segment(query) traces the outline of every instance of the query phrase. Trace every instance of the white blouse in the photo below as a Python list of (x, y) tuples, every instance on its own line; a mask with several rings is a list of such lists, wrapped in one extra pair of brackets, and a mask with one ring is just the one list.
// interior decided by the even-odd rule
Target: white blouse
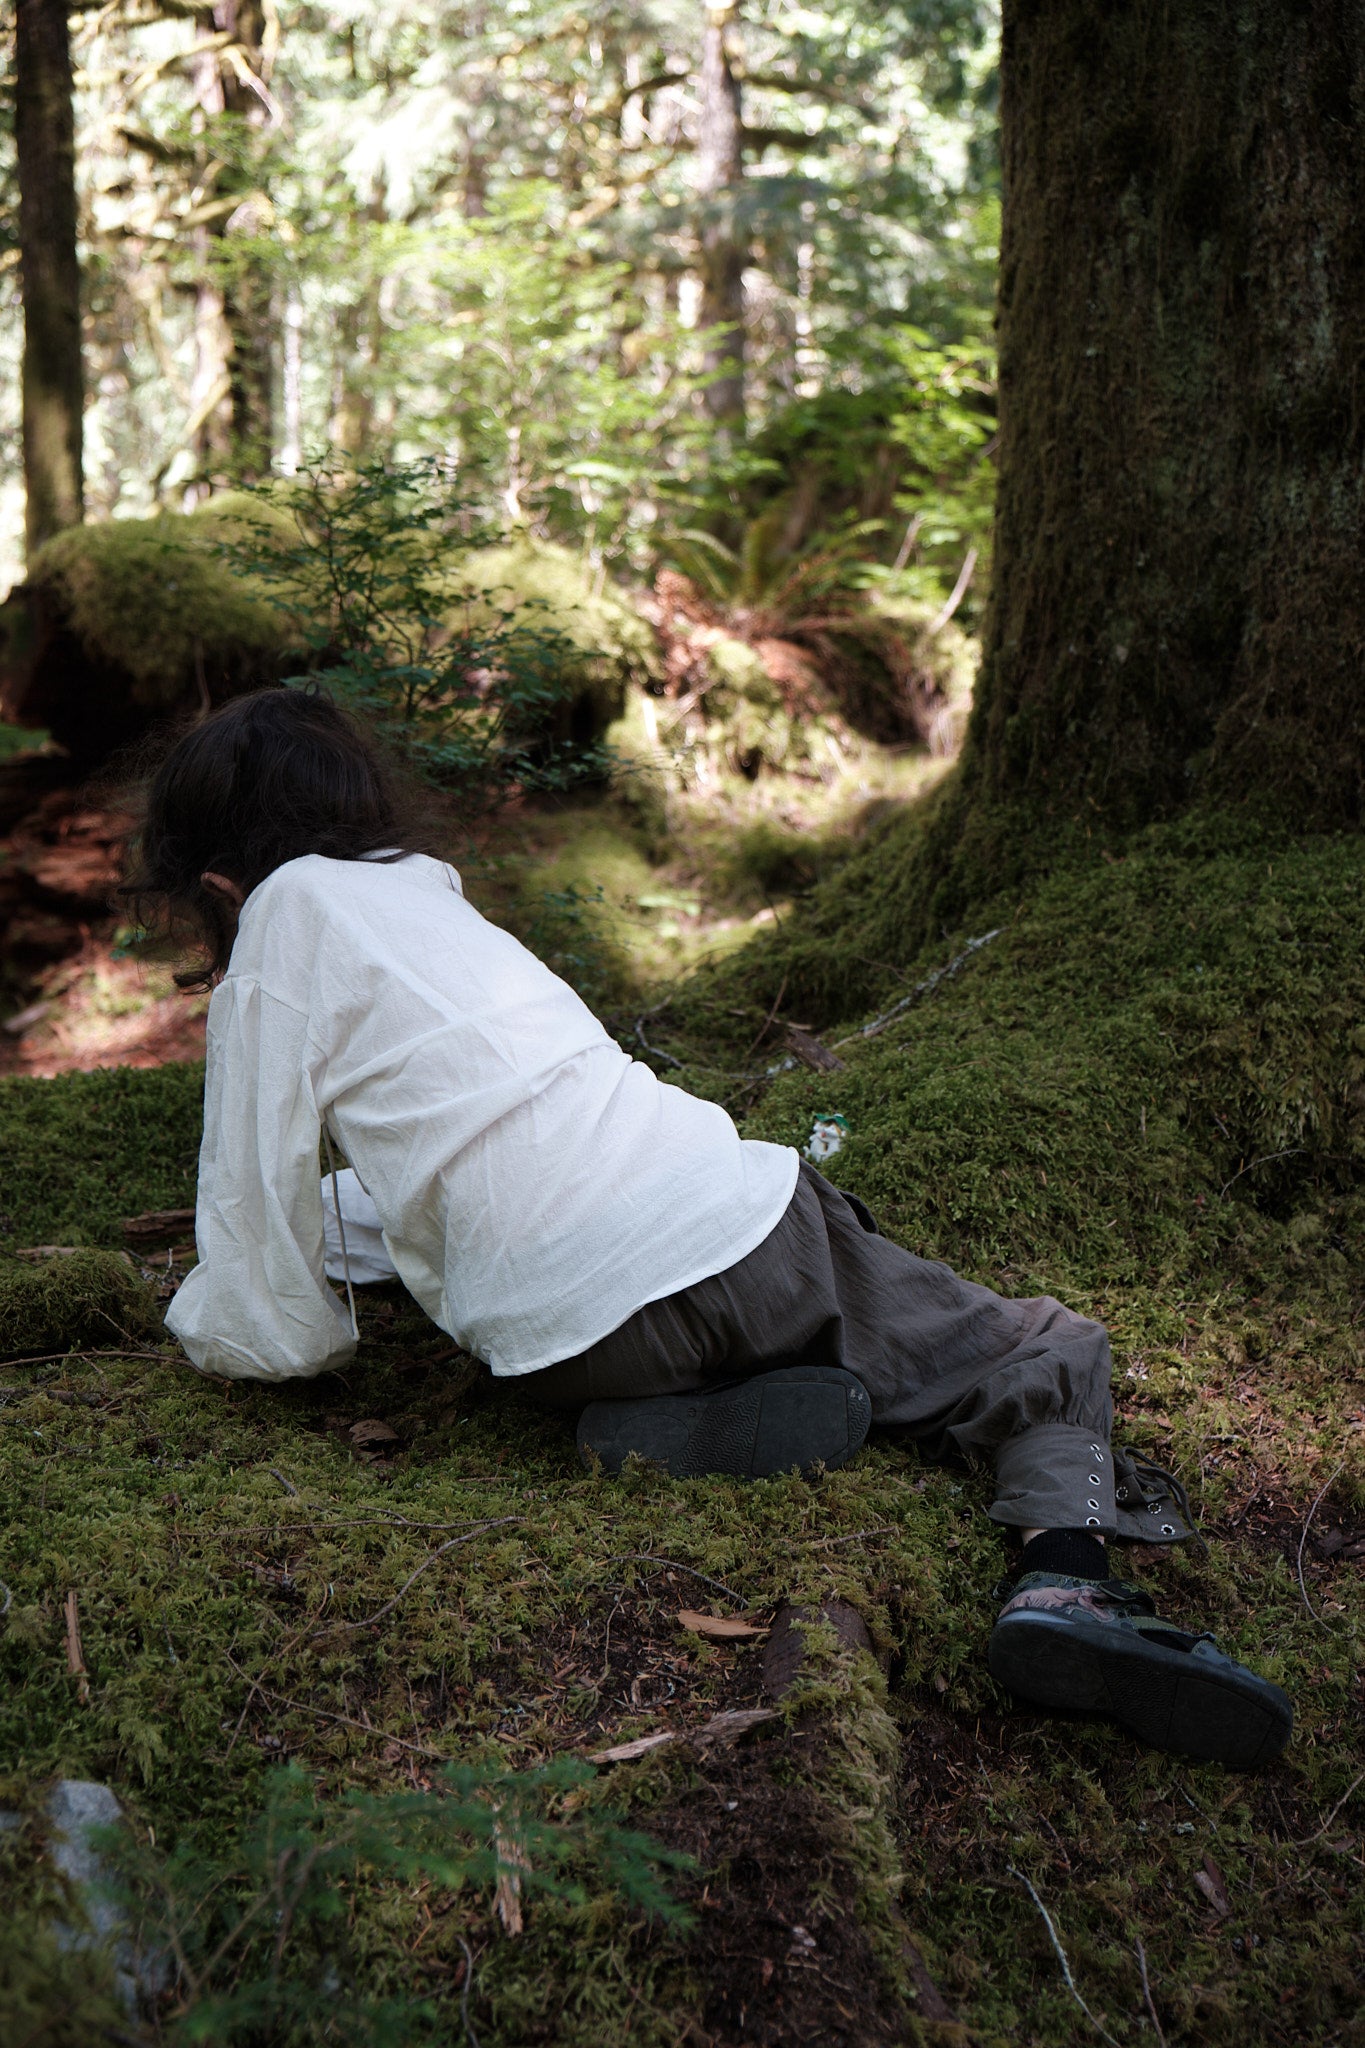
[(585, 1350), (643, 1306), (734, 1265), (765, 1239), (790, 1204), (799, 1164), (793, 1149), (741, 1139), (725, 1110), (664, 1083), (620, 1048), (565, 982), (466, 901), (456, 871), (426, 856), (345, 862), (309, 855), (279, 868), (246, 899), (228, 969), (209, 1004), (205, 1114), (196, 1224), (199, 1261), (173, 1301), (166, 1323), (202, 1372), (274, 1380), (340, 1368), (356, 1349), (348, 1312), (326, 1283), (318, 1137), (324, 1117), (372, 1200), (397, 1274), (435, 1322), (502, 1376), (530, 1373)]

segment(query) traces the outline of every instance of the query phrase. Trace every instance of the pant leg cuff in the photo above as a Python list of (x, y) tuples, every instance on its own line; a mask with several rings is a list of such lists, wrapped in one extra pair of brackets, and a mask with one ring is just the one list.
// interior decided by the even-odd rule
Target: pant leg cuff
[(1110, 1446), (1104, 1435), (1074, 1424), (1039, 1425), (1005, 1441), (996, 1451), (997, 1499), (989, 1511), (992, 1520), (1011, 1526), (1042, 1529), (1071, 1528), (1087, 1529), (1098, 1535), (1113, 1534), (1117, 1527), (1113, 1459)]

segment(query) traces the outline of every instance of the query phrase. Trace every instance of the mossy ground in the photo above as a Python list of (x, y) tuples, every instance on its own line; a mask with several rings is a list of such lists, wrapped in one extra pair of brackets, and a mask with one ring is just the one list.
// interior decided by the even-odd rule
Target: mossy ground
[[(607, 1482), (580, 1472), (567, 1428), (479, 1373), (398, 1297), (371, 1298), (361, 1361), (344, 1379), (279, 1390), (202, 1383), (168, 1354), (0, 1368), (0, 1485), (9, 1504), (0, 1741), (12, 1803), (31, 1804), (54, 1773), (108, 1779), (156, 1840), (220, 1839), (261, 1802), (263, 1772), (287, 1754), (329, 1789), (421, 1781), (444, 1755), (528, 1763), (756, 1700), (756, 1651), (705, 1644), (677, 1622), (684, 1605), (765, 1615), (781, 1597), (845, 1596), (866, 1613), (889, 1673), (824, 1647), (784, 1721), (729, 1753), (668, 1750), (600, 1775), (593, 1797), (625, 1799), (636, 1823), (699, 1855), (692, 1933), (651, 1929), (606, 1898), (536, 1904), (519, 1939), (502, 1937), (485, 1898), (374, 1883), (347, 1903), (353, 1957), (371, 1981), (437, 2000), (437, 2039), (460, 2039), (461, 1936), (476, 1957), (471, 2021), (484, 2044), (961, 2041), (1068, 2048), (1097, 2037), (1067, 1988), (1023, 1873), (1051, 1911), (1079, 1990), (1114, 2042), (1156, 2042), (1137, 1949), (1169, 2044), (1365, 2042), (1360, 1707), (1365, 1605), (1353, 1549), (1365, 1518), (1359, 1166), (1365, 1122), (1365, 928), (1357, 840), (1269, 844), (1228, 820), (1146, 834), (1110, 861), (1079, 856), (916, 956), (894, 947), (898, 832), (845, 865), (804, 916), (703, 978), (649, 1025), (698, 1089), (734, 1102), (752, 1133), (798, 1142), (816, 1109), (841, 1110), (853, 1130), (836, 1178), (871, 1201), (892, 1233), (1014, 1293), (1045, 1286), (1112, 1327), (1122, 1434), (1180, 1469), (1200, 1506), (1213, 1554), (1126, 1552), (1121, 1567), (1294, 1692), (1299, 1726), (1287, 1756), (1254, 1779), (1144, 1753), (1101, 1723), (1043, 1721), (994, 1688), (982, 1656), (1003, 1557), (984, 1475), (922, 1466), (912, 1447), (881, 1441), (823, 1483)], [(5, 1143), (9, 1242), (118, 1243), (122, 1215), (185, 1204), (193, 1151), (192, 1070), (8, 1085), (0, 1097)], [(33, 1987), (28, 1914), (0, 1980), (43, 2048), (90, 2038), (77, 1963), (50, 1964), (70, 1997)], [(843, 1072), (768, 1076), (791, 1004), (841, 1046)], [(876, 1037), (853, 1030), (995, 925), (1001, 935)], [(22, 1906), (32, 1862), (28, 1835), (5, 1842), (0, 1897)], [(67, 1674), (62, 1608), (77, 1593), (91, 1697)], [(927, 2018), (908, 1935), (966, 2032)], [(430, 1565), (380, 1621), (361, 1627), (460, 1524), (490, 1524)], [(397, 1432), (395, 1455), (370, 1463), (348, 1429), (373, 1417)]]

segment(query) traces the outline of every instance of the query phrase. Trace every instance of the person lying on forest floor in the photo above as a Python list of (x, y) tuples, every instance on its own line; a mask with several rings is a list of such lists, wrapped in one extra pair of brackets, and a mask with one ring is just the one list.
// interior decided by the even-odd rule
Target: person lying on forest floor
[[(395, 1274), (450, 1337), (551, 1408), (576, 1414), (581, 1458), (616, 1474), (633, 1454), (681, 1477), (838, 1468), (859, 1450), (871, 1424), (896, 1427), (930, 1453), (993, 1461), (998, 1483), (991, 1518), (1023, 1536), (1016, 1574), (989, 1638), (989, 1670), (1013, 1693), (1046, 1709), (1100, 1711), (1152, 1746), (1245, 1769), (1269, 1761), (1289, 1739), (1293, 1708), (1282, 1690), (1220, 1652), (1211, 1638), (1161, 1620), (1152, 1597), (1109, 1572), (1108, 1539), (1174, 1544), (1195, 1533), (1183, 1488), (1160, 1468), (1111, 1444), (1110, 1348), (1104, 1328), (1051, 1298), (1008, 1300), (888, 1240), (863, 1208), (788, 1147), (742, 1138), (725, 1110), (666, 1083), (623, 1050), (562, 979), (468, 903), (415, 799), (359, 726), (316, 689), (269, 689), (233, 701), (179, 737), (149, 786), (137, 865), (126, 890), (144, 920), (196, 932), (208, 952), (180, 984), (210, 987), (204, 1134), (197, 1192), (197, 1256), (166, 1321), (200, 1372), (275, 1381), (346, 1367), (358, 1342), (350, 1266), (365, 1255), (364, 1278)], [(327, 1222), (338, 1237), (349, 1309), (327, 1283)], [(348, 1171), (320, 1180), (319, 1139), (344, 1150)]]

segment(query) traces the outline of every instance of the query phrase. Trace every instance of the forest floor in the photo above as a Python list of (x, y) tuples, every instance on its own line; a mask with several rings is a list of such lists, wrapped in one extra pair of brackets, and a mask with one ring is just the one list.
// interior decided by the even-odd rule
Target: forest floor
[[(176, 1239), (127, 1263), (122, 1218), (192, 1203), (199, 1085), (191, 1066), (0, 1081), (4, 1154), (0, 1491), (12, 1508), (1, 1573), (11, 1599), (0, 1630), (0, 1796), (26, 1823), (0, 1838), (0, 2006), (9, 2037), (51, 2048), (130, 2034), (96, 1956), (55, 1948), (37, 1854), (42, 1793), (57, 1773), (113, 1784), (147, 1853), (131, 1897), (194, 1920), (187, 1846), (260, 1912), (269, 1940), (227, 1951), (177, 2034), (168, 1995), (159, 2038), (610, 2044), (978, 2043), (982, 2045), (1365, 2043), (1362, 1714), (1365, 1398), (1360, 1271), (1365, 945), (1358, 841), (1270, 845), (1258, 829), (1212, 822), (1147, 834), (1101, 859), (1085, 849), (921, 953), (896, 944), (896, 894), (915, 891), (911, 828), (880, 827), (797, 913), (656, 1005), (646, 1035), (686, 1085), (731, 1103), (751, 1134), (800, 1143), (817, 1111), (840, 1111), (851, 1131), (836, 1177), (871, 1203), (892, 1235), (1012, 1293), (1049, 1290), (1111, 1326), (1122, 1437), (1183, 1474), (1211, 1551), (1130, 1549), (1121, 1568), (1295, 1695), (1296, 1738), (1272, 1768), (1251, 1777), (1141, 1751), (1103, 1722), (1044, 1720), (999, 1692), (983, 1654), (1006, 1559), (983, 1473), (925, 1465), (911, 1445), (877, 1439), (839, 1474), (754, 1484), (585, 1475), (567, 1426), (481, 1372), (398, 1294), (371, 1293), (353, 1371), (279, 1389), (198, 1381), (157, 1336), (156, 1306), (185, 1264)], [(499, 1774), (669, 1731), (682, 1737), (543, 1793), (567, 1861), (506, 1827), (494, 1886), (369, 1865), (346, 1880), (337, 1917), (280, 1920), (242, 1845), (285, 1760), (310, 1774), (317, 1831), (340, 1824), (346, 1791), (438, 1787), (452, 1759), (510, 1798)], [(866, 1616), (875, 1656), (813, 1628), (795, 1690), (737, 1741), (708, 1726), (720, 1712), (762, 1705), (762, 1635), (780, 1601), (839, 1598)], [(688, 1921), (650, 1918), (618, 1852), (593, 1852), (582, 1829), (614, 1812), (692, 1863), (661, 1872)], [(784, 1067), (793, 1018), (821, 1032), (841, 1067)], [(297, 2032), (262, 2027), (260, 1998), (299, 1995)], [(922, 995), (918, 986), (990, 930), (998, 935)]]

